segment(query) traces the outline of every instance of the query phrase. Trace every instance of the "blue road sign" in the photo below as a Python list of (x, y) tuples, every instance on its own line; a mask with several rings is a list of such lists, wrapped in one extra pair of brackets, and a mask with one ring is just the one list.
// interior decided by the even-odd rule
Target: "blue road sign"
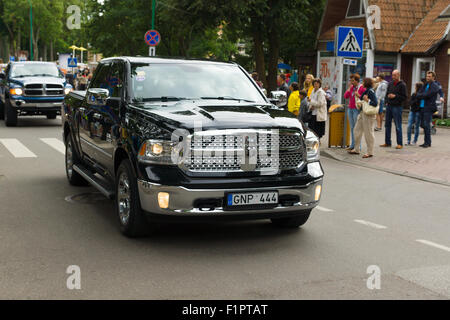
[(77, 58), (75, 58), (69, 57), (68, 60), (68, 67), (71, 68), (76, 68), (77, 66)]
[(160, 43), (161, 39), (161, 37), (158, 31), (156, 30), (150, 30), (148, 31), (147, 31), (144, 37), (146, 44), (150, 46), (156, 46)]
[(15, 57), (14, 56), (10, 56), (10, 61), (13, 62), (15, 61)]
[(336, 54), (338, 57), (351, 58), (362, 58), (363, 50), (364, 28), (350, 27), (345, 27), (339, 26), (337, 32), (337, 44), (336, 48), (337, 52)]

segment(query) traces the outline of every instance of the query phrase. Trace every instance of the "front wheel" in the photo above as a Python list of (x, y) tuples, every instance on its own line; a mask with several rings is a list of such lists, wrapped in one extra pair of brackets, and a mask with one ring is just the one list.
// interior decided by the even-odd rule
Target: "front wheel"
[(118, 169), (116, 176), (115, 188), (116, 194), (116, 211), (120, 226), (120, 229), (123, 234), (128, 237), (136, 237), (149, 235), (151, 233), (155, 230), (155, 225), (150, 225), (144, 216), (141, 209), (137, 185), (137, 179), (134, 174), (129, 159), (123, 160)]
[(312, 210), (308, 210), (296, 216), (283, 218), (272, 218), (271, 221), (274, 226), (285, 228), (297, 228), (305, 224), (309, 218), (311, 211)]
[(13, 108), (8, 100), (6, 100), (4, 107), (4, 113), (5, 123), (7, 127), (13, 127), (17, 126), (17, 117), (18, 119), (17, 111)]

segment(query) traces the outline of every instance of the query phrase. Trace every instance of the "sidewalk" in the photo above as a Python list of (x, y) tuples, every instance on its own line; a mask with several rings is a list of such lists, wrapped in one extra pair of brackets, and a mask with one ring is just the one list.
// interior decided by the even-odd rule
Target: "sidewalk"
[(384, 143), (385, 132), (384, 123), (382, 131), (375, 132), (375, 141), (374, 158), (362, 159), (362, 155), (366, 152), (366, 144), (363, 135), (362, 142), (362, 149), (360, 155), (351, 155), (343, 148), (328, 148), (328, 127), (329, 123), (327, 123), (326, 135), (322, 138), (321, 151), (322, 156), (349, 163), (422, 180), (426, 181), (450, 186), (450, 128), (446, 127), (437, 127), (437, 134), (431, 136), (432, 142), (432, 148), (422, 148), (418, 146), (424, 142), (423, 129), (421, 129), (418, 141), (417, 146), (406, 146), (407, 140), (406, 130), (407, 126), (405, 122), (403, 124), (403, 139), (404, 147), (400, 150), (395, 150), (396, 142), (395, 124), (392, 124), (392, 148), (381, 148), (378, 146)]

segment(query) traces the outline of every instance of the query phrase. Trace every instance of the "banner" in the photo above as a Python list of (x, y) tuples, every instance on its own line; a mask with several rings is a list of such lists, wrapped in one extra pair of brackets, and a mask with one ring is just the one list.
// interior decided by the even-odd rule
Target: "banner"
[(341, 80), (342, 74), (342, 70), (340, 62), (340, 58), (332, 57), (324, 57), (320, 59), (320, 63), (319, 76), (322, 81), (322, 88), (328, 87), (333, 93), (333, 97), (332, 104), (338, 103), (338, 97), (339, 87)]

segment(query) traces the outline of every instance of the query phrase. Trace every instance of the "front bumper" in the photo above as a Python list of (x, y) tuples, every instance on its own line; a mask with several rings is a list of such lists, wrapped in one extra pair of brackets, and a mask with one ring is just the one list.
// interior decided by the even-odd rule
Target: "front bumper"
[(60, 111), (63, 103), (63, 98), (51, 98), (41, 99), (33, 98), (18, 96), (13, 96), (10, 100), (10, 105), (17, 110), (24, 111), (32, 112), (47, 111)]
[[(319, 178), (304, 185), (280, 187), (246, 188), (232, 189), (190, 189), (180, 186), (166, 186), (142, 180), (138, 180), (138, 186), (141, 208), (146, 212), (154, 215), (180, 217), (202, 217), (243, 216), (249, 218), (266, 218), (301, 214), (303, 211), (311, 209), (318, 205), (319, 201), (315, 201), (316, 187), (322, 184), (323, 179)], [(260, 192), (262, 191), (278, 191), (280, 200), (287, 197), (298, 199), (294, 202), (288, 203), (279, 203), (277, 207), (268, 209), (250, 209), (228, 210), (221, 204), (227, 193), (254, 192)], [(165, 209), (160, 208), (158, 204), (158, 192), (167, 192), (170, 196), (169, 207)], [(198, 203), (212, 201), (217, 200), (217, 206), (213, 206), (207, 209), (199, 207)]]

